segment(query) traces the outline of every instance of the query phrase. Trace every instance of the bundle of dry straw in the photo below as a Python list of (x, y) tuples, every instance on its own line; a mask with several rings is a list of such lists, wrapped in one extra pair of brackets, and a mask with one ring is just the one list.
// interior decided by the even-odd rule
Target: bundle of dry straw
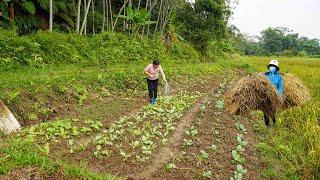
[(288, 108), (294, 106), (302, 105), (309, 101), (310, 100), (310, 96), (309, 91), (307, 88), (299, 78), (294, 76), (293, 74), (287, 73), (283, 73), (282, 75), (281, 73), (283, 80), (284, 91), (284, 95), (283, 100), (284, 98), (283, 108)]
[(228, 112), (232, 114), (246, 114), (253, 110), (262, 110), (268, 114), (275, 113), (277, 109), (281, 107), (282, 103), (282, 99), (279, 94), (275, 88), (266, 77), (265, 75), (261, 74), (254, 74), (249, 76), (242, 78), (238, 81), (230, 91), (225, 94), (224, 99), (225, 105)]
[(301, 105), (307, 102), (310, 98), (309, 92), (300, 79), (291, 74), (282, 74), (283, 80), (284, 90), (284, 94), (283, 98), (281, 97), (276, 89), (264, 74), (255, 74), (242, 78), (236, 83), (232, 89), (225, 94), (224, 99), (226, 109), (229, 113), (238, 115), (242, 114), (246, 114), (253, 110), (261, 110), (269, 115), (276, 113), (281, 107), (288, 108), (294, 106)]

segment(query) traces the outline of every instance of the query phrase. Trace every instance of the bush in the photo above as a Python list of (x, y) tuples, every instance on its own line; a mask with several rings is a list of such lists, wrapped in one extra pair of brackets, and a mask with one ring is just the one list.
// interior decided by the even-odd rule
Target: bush
[(37, 65), (37, 61), (41, 60), (43, 56), (43, 53), (38, 43), (27, 37), (21, 37), (17, 36), (17, 34), (12, 31), (7, 31), (0, 28), (0, 63), (2, 67), (4, 66), (8, 67), (13, 65), (12, 64), (28, 65), (32, 65), (36, 66)]
[(320, 58), (320, 55), (310, 55), (312, 56), (308, 56), (311, 58)]
[(308, 55), (309, 54), (305, 51), (301, 51), (296, 55), (299, 57), (307, 57)]
[(161, 61), (188, 62), (199, 62), (200, 54), (191, 46), (184, 42), (176, 42), (171, 45), (171, 48), (167, 48), (159, 39), (155, 38), (151, 39), (134, 36), (129, 36), (119, 33), (104, 33), (91, 36), (80, 36), (76, 34), (68, 33), (49, 32), (41, 31), (29, 36), (19, 36), (13, 31), (0, 29), (0, 62), (1, 66), (6, 68), (11, 69), (17, 66), (29, 66), (40, 67), (49, 64), (55, 64), (59, 65), (64, 64), (69, 64), (80, 63), (86, 65), (102, 65), (124, 63), (134, 64), (149, 61), (155, 58), (159, 58)]

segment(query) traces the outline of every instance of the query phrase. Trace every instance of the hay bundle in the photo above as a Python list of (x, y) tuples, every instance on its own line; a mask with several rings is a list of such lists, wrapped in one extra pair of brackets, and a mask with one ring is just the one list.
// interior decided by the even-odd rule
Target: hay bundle
[(282, 99), (278, 92), (268, 79), (267, 79), (265, 75), (261, 74), (254, 74), (240, 79), (230, 91), (225, 94), (224, 98), (225, 106), (228, 112), (232, 114), (236, 114), (238, 115), (242, 114), (246, 114), (253, 110), (261, 110), (270, 116), (276, 114), (277, 110), (281, 107), (282, 103)]
[(283, 73), (285, 74), (281, 74), (283, 79), (284, 93), (284, 95), (283, 100), (284, 98), (283, 108), (288, 108), (294, 106), (302, 105), (306, 103), (306, 102), (310, 100), (310, 95), (308, 90), (301, 80), (297, 77), (296, 78), (293, 74), (287, 73)]

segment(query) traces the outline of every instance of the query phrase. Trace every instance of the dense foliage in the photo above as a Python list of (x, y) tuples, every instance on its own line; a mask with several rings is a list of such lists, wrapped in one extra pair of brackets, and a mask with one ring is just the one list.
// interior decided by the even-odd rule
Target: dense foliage
[[(57, 40), (58, 35), (46, 36), (43, 40), (38, 36), (43, 36), (43, 32), (37, 33), (38, 30), (50, 30), (50, 21), (49, 17), (50, 7), (52, 7), (53, 19), (53, 31), (57, 32), (85, 34), (100, 34), (106, 32), (116, 32), (132, 36), (148, 37), (152, 39), (160, 37), (167, 46), (172, 46), (175, 42), (188, 40), (198, 50), (203, 54), (209, 55), (221, 53), (225, 48), (225, 43), (228, 35), (227, 26), (228, 20), (231, 14), (230, 6), (230, 2), (225, 0), (197, 0), (193, 3), (187, 2), (183, 0), (176, 1), (170, 0), (141, 0), (137, 1), (127, 0), (116, 1), (112, 0), (104, 0), (100, 1), (92, 0), (80, 0), (76, 1), (66, 0), (54, 0), (51, 6), (48, 0), (28, 0), (18, 1), (10, 0), (8, 1), (0, 0), (0, 27), (8, 29), (15, 29), (19, 35), (32, 34), (37, 34), (32, 37), (31, 44), (28, 44), (30, 38), (22, 38), (33, 51), (28, 51), (28, 59), (31, 55), (43, 58), (43, 62), (49, 60), (37, 52), (44, 48), (36, 45), (37, 43), (41, 45), (45, 43), (46, 38)], [(90, 53), (89, 49), (85, 49), (87, 45), (80, 43), (81, 38), (75, 37), (70, 40), (70, 36), (66, 35), (62, 35), (62, 39), (61, 46), (66, 46), (65, 41), (72, 42), (70, 47), (71, 51), (67, 51), (68, 57), (72, 52), (71, 59), (72, 62), (81, 61), (83, 53)], [(89, 57), (85, 56), (86, 59), (97, 59), (94, 54)], [(169, 47), (176, 51), (182, 51), (175, 47)], [(62, 62), (66, 60), (55, 59), (54, 61)], [(146, 57), (139, 53), (136, 57)], [(18, 61), (23, 61), (20, 56)], [(80, 48), (87, 51), (79, 51)], [(55, 49), (56, 47), (46, 49)], [(102, 59), (98, 57), (99, 61)]]
[(168, 46), (166, 46), (156, 38), (150, 39), (133, 36), (127, 36), (120, 33), (104, 33), (92, 36), (80, 36), (72, 33), (68, 34), (57, 33), (41, 32), (28, 36), (19, 36), (13, 31), (2, 30), (0, 27), (0, 63), (3, 68), (14, 68), (18, 65), (27, 66), (42, 67), (48, 64), (67, 64), (78, 63), (86, 65), (101, 65), (121, 63), (138, 63), (150, 61), (155, 58), (158, 58), (163, 61), (184, 62), (199, 62), (199, 53), (186, 43), (180, 42), (173, 43)]
[(197, 0), (194, 4), (184, 3), (181, 7), (177, 9), (176, 18), (177, 23), (179, 28), (178, 30), (184, 38), (194, 44), (195, 48), (199, 50), (203, 53), (207, 51), (210, 43), (214, 40), (218, 40), (226, 38), (227, 32), (227, 25), (228, 19), (231, 13), (230, 9), (228, 5), (225, 1), (221, 0)]
[[(78, 17), (80, 20), (80, 25), (85, 24), (84, 33), (88, 33), (93, 34), (105, 31), (117, 30), (118, 31), (127, 31), (130, 25), (129, 21), (122, 19), (118, 19), (119, 15), (127, 15), (128, 13), (127, 8), (131, 6), (133, 9), (146, 11), (150, 15), (152, 20), (157, 20), (159, 26), (157, 27), (154, 25), (147, 28), (152, 28), (152, 33), (154, 28), (160, 28), (154, 31), (156, 32), (161, 31), (160, 27), (168, 18), (175, 7), (175, 1), (169, 0), (163, 0), (159, 1), (151, 0), (138, 0), (140, 1), (124, 0), (119, 1), (111, 0), (103, 0), (99, 1), (95, 0), (80, 0), (76, 1), (68, 0), (52, 0), (53, 22), (54, 29), (58, 31), (76, 31), (77, 21)], [(49, 29), (49, 23), (50, 1), (46, 0), (24, 0), (20, 1), (8, 0), (0, 0), (0, 12), (2, 12), (3, 16), (1, 20), (2, 26), (15, 25), (19, 34), (30, 33), (42, 29)], [(161, 15), (161, 19), (157, 17)], [(89, 12), (86, 14), (86, 9)]]

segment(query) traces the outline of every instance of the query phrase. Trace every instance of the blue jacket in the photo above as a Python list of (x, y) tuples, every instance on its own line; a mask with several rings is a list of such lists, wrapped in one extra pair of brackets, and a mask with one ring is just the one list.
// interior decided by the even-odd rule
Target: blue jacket
[(282, 97), (283, 95), (283, 81), (281, 76), (278, 72), (278, 71), (274, 73), (268, 72), (265, 73), (265, 74), (272, 83), (277, 89)]

